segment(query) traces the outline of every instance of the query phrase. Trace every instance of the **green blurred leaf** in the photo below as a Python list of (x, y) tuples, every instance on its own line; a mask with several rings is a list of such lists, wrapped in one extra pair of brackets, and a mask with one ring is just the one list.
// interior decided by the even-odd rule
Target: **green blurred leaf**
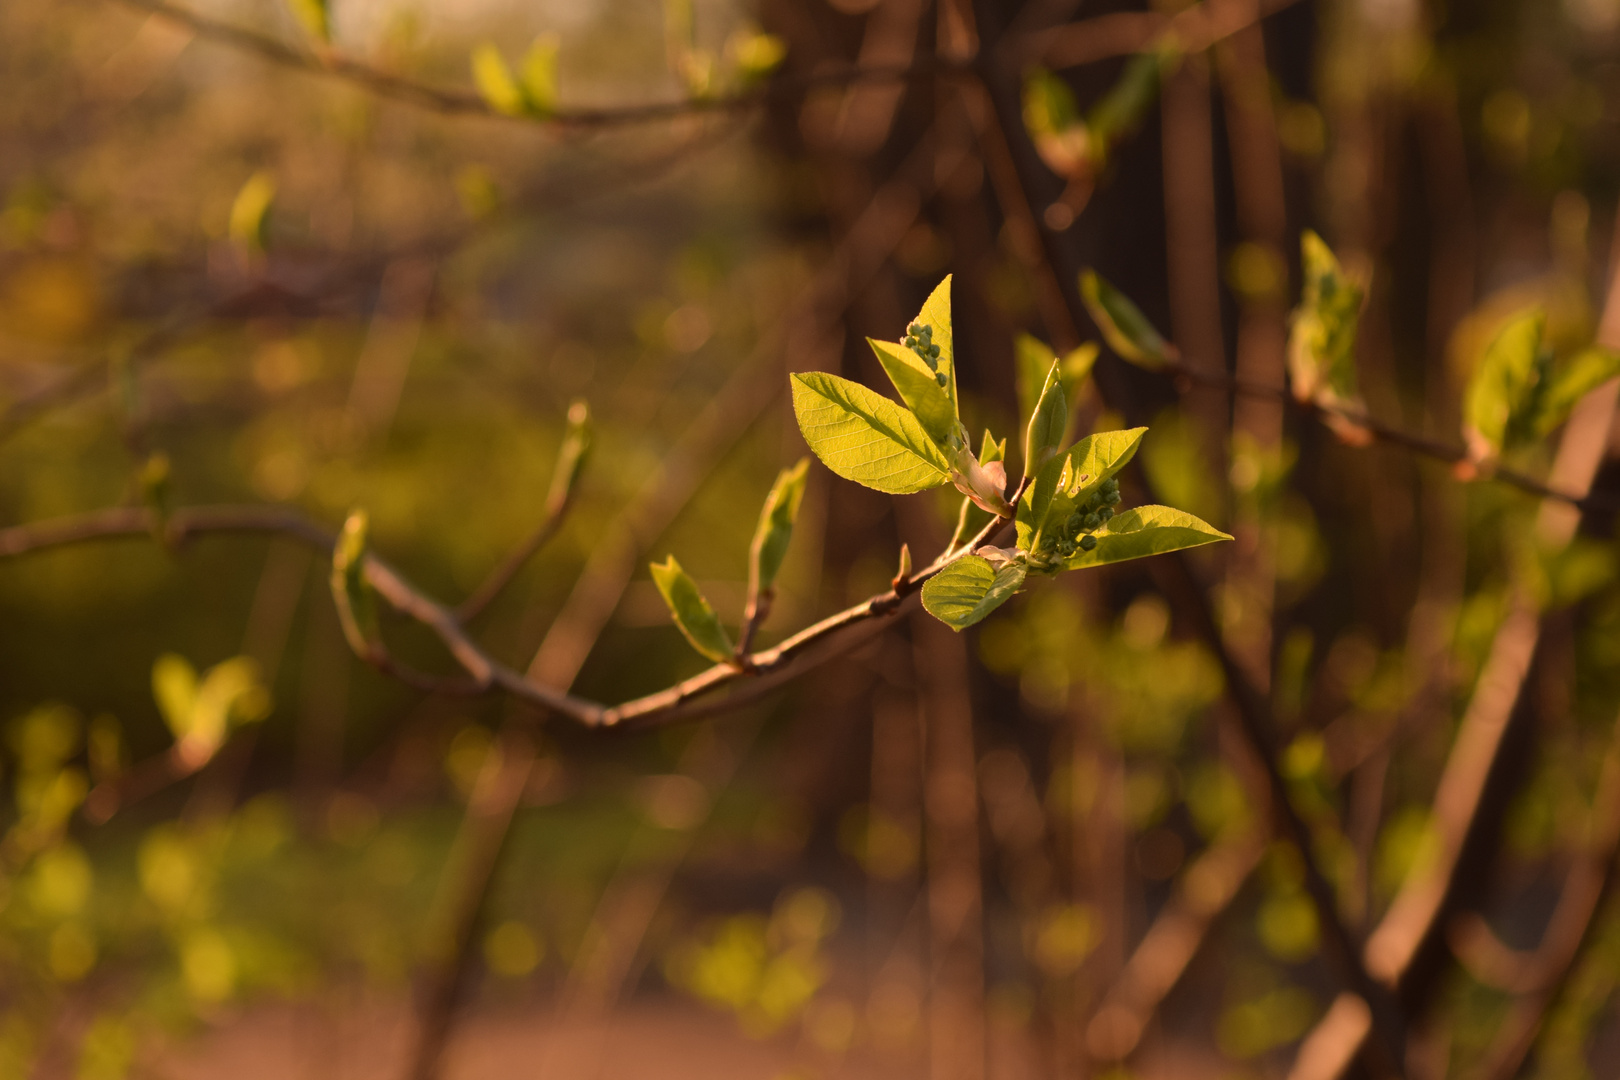
[(559, 453), (547, 499), (547, 508), (556, 513), (570, 500), (589, 453), (592, 441), (592, 429), (589, 405), (584, 399), (577, 399), (570, 404), (567, 416), (567, 426)]
[(670, 611), (676, 625), (698, 653), (717, 662), (724, 662), (732, 657), (734, 647), (711, 605), (702, 595), (696, 584), (671, 554), (665, 564), (650, 564), (651, 574)]
[(1492, 461), (1506, 449), (1526, 415), (1535, 411), (1536, 390), (1549, 364), (1542, 342), (1546, 315), (1539, 309), (1531, 309), (1507, 320), (1486, 349), (1466, 388), (1464, 399), (1464, 432), (1472, 459), (1477, 462)]
[(750, 572), (749, 595), (758, 596), (771, 590), (786, 554), (805, 490), (809, 458), (801, 458), (795, 465), (780, 472), (764, 503), (750, 550)]
[(1304, 284), (1301, 301), (1292, 313), (1288, 349), (1288, 365), (1292, 391), (1297, 399), (1332, 404), (1357, 402), (1358, 395), (1354, 353), (1357, 326), (1365, 290), (1346, 275), (1329, 247), (1311, 230), (1302, 233), (1301, 244)]
[(251, 175), (239, 190), (233, 202), (229, 218), (228, 233), (233, 243), (244, 253), (257, 254), (265, 250), (267, 221), (277, 192), (277, 181), (269, 172), (261, 170)]
[(1018, 546), (1025, 551), (1034, 551), (1047, 521), (1066, 519), (1077, 503), (1085, 501), (1104, 481), (1115, 475), (1131, 461), (1148, 429), (1142, 428), (1096, 433), (1081, 440), (1064, 453), (1053, 458), (1040, 468), (1020, 501), (1016, 514)]
[[(960, 439), (960, 428), (955, 405), (933, 370), (911, 349), (899, 344), (868, 339), (870, 345), (900, 396), (932, 441), (945, 453), (950, 454), (954, 442)], [(945, 354), (942, 346), (941, 360)]]
[(1110, 346), (1125, 360), (1148, 369), (1158, 369), (1179, 358), (1179, 352), (1165, 340), (1132, 302), (1089, 268), (1081, 273), (1080, 287), (1082, 298), (1098, 328)]
[(1580, 352), (1563, 364), (1548, 382), (1536, 415), (1533, 419), (1531, 434), (1537, 438), (1545, 437), (1565, 421), (1575, 406), (1587, 393), (1620, 374), (1620, 352), (1593, 345)]
[(922, 589), (922, 602), (926, 610), (954, 630), (959, 631), (980, 621), (1012, 597), (1023, 585), (1026, 575), (1025, 565), (1020, 561), (1007, 561), (999, 569), (987, 559), (976, 555), (967, 555), (954, 561), (927, 582)]
[(745, 85), (758, 82), (777, 68), (785, 58), (787, 49), (785, 42), (779, 36), (744, 28), (734, 32), (728, 40), (727, 50), (738, 76)]
[(536, 38), (525, 53), (520, 69), (519, 86), (525, 113), (541, 117), (553, 115), (556, 111), (558, 100), (557, 75), (557, 61), (559, 49), (559, 41), (555, 34), (546, 34)]
[(362, 658), (369, 659), (380, 654), (382, 647), (375, 597), (363, 573), (368, 550), (369, 518), (364, 510), (355, 510), (347, 517), (334, 548), (331, 578), (331, 589), (344, 634), (352, 650)]
[(330, 15), (327, 0), (288, 0), (288, 6), (304, 30), (313, 38), (323, 43), (330, 43), (331, 39)]
[(822, 372), (792, 374), (793, 403), (799, 426), (809, 447), (824, 464), (837, 475), (887, 493), (902, 494), (932, 489), (951, 481), (951, 466), (912, 413), (859, 384)]
[(1006, 438), (997, 442), (987, 428), (983, 433), (977, 461), (982, 465), (992, 462), (1005, 462)]
[(198, 689), (198, 675), (192, 664), (183, 657), (172, 653), (165, 653), (155, 661), (152, 672), (152, 687), (155, 700), (167, 726), (177, 740), (185, 737), (191, 731)]
[(1025, 437), (1023, 473), (1025, 477), (1030, 477), (1055, 456), (1065, 435), (1068, 417), (1067, 404), (1061, 377), (1060, 361), (1053, 359), (1041, 393), (1029, 418)]
[(1098, 145), (1096, 154), (1100, 164), (1114, 144), (1137, 127), (1157, 99), (1162, 69), (1176, 61), (1176, 54), (1168, 50), (1164, 52), (1142, 52), (1131, 58), (1117, 81), (1087, 115), (1086, 123)]
[(1094, 533), (1098, 543), (1092, 550), (1079, 552), (1065, 562), (1064, 569), (1080, 569), (1187, 549), (1233, 538), (1190, 514), (1167, 507), (1151, 505), (1135, 508), (1118, 514)]
[(492, 110), (503, 115), (522, 116), (528, 112), (528, 104), (523, 88), (513, 75), (498, 48), (492, 43), (484, 42), (474, 49), (471, 58), (471, 70), (478, 91)]
[(1030, 71), (1024, 80), (1022, 98), (1024, 126), (1042, 161), (1059, 176), (1074, 179), (1089, 175), (1095, 170), (1099, 150), (1086, 123), (1080, 118), (1078, 105), (1072, 91), (1063, 80), (1046, 69), (1037, 67)]

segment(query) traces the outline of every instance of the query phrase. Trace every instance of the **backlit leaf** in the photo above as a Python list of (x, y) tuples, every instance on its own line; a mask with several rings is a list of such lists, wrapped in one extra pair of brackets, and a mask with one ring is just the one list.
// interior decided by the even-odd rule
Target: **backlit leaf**
[(665, 564), (651, 564), (651, 576), (670, 610), (676, 626), (699, 653), (716, 662), (725, 661), (733, 655), (733, 645), (712, 607), (702, 595), (696, 584), (671, 555)]
[(951, 481), (951, 466), (913, 414), (864, 386), (823, 372), (806, 372), (792, 375), (793, 403), (799, 426), (811, 450), (834, 474), (890, 494), (902, 494), (928, 490)]
[[(900, 344), (868, 339), (870, 345), (903, 401), (912, 412), (931, 440), (945, 452), (949, 453), (953, 440), (959, 437), (959, 425), (955, 406), (933, 370), (911, 349)], [(941, 361), (945, 355), (941, 348)]]
[(1329, 404), (1347, 404), (1359, 401), (1353, 349), (1365, 290), (1345, 274), (1331, 250), (1313, 231), (1306, 230), (1301, 239), (1304, 284), (1301, 301), (1292, 313), (1288, 349), (1288, 370), (1293, 393), (1300, 401), (1319, 401)]
[(922, 601), (925, 609), (954, 630), (959, 631), (980, 621), (1013, 596), (1024, 583), (1026, 572), (1024, 564), (1018, 561), (1004, 563), (999, 569), (988, 560), (976, 555), (968, 555), (954, 561), (925, 584), (922, 591)]
[(1509, 319), (1486, 348), (1468, 384), (1464, 398), (1464, 429), (1471, 457), (1476, 461), (1488, 461), (1500, 455), (1526, 414), (1534, 411), (1537, 386), (1546, 370), (1549, 358), (1541, 346), (1546, 316), (1538, 309), (1532, 309)]
[(1047, 374), (1043, 388), (1027, 424), (1025, 441), (1023, 470), (1026, 477), (1032, 476), (1056, 454), (1063, 439), (1067, 425), (1068, 413), (1061, 376), (1060, 362), (1054, 359)]
[(1136, 305), (1089, 268), (1082, 273), (1080, 284), (1081, 296), (1096, 325), (1110, 346), (1125, 360), (1147, 369), (1158, 369), (1179, 357), (1178, 351), (1160, 335)]
[(1077, 503), (1085, 501), (1097, 487), (1124, 468), (1134, 456), (1148, 428), (1140, 428), (1097, 433), (1080, 440), (1065, 453), (1052, 458), (1039, 470), (1020, 501), (1016, 515), (1018, 546), (1027, 551), (1035, 550), (1043, 526), (1050, 520), (1066, 520)]
[(1093, 534), (1098, 542), (1093, 550), (1079, 552), (1065, 562), (1065, 569), (1080, 569), (1196, 547), (1233, 538), (1192, 515), (1164, 506), (1150, 505), (1121, 512)]
[(756, 596), (771, 589), (786, 553), (804, 493), (809, 459), (803, 458), (793, 466), (780, 472), (765, 501), (752, 543), (750, 555), (750, 595)]

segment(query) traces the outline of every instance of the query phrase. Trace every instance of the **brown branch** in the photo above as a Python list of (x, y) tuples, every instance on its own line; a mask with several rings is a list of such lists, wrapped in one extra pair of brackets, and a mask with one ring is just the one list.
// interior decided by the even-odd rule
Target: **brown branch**
[[(1321, 921), (1325, 950), (1351, 991), (1369, 1005), (1380, 1039), (1381, 1067), (1399, 1074), (1404, 1047), (1404, 1022), (1390, 992), (1371, 977), (1361, 960), (1359, 944), (1339, 913), (1336, 891), (1314, 855), (1314, 832), (1292, 803), (1288, 782), (1282, 774), (1270, 706), (1225, 642), (1206, 589), (1183, 552), (1155, 562), (1191, 617), (1197, 632), (1220, 662), (1246, 743), (1264, 768), (1276, 826), (1298, 851), (1304, 868), (1305, 886)], [(983, 62), (976, 71), (994, 105), (995, 118), (1009, 146), (1014, 132), (1021, 134), (1015, 156), (1021, 197), (1003, 204), (1004, 211), (1012, 215), (1040, 201), (1031, 194), (1039, 182), (1050, 186), (1052, 179), (1039, 161), (1023, 129), (1017, 84), (995, 65)], [(1081, 324), (1083, 307), (1077, 290), (1078, 274), (1052, 232), (1030, 222), (1041, 239), (1040, 256), (1049, 266), (1048, 274), (1060, 283), (1068, 321)], [(1133, 412), (1130, 392), (1116, 370), (1098, 369), (1098, 387), (1106, 399), (1129, 415)], [(981, 5), (981, 32), (985, 26), (989, 5)], [(1151, 484), (1139, 473), (1138, 482), (1151, 493)]]

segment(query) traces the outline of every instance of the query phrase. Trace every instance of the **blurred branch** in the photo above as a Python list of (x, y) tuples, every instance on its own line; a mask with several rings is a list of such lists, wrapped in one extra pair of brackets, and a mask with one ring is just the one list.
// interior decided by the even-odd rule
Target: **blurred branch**
[[(1281, 771), (1269, 700), (1257, 689), (1223, 637), (1206, 585), (1200, 581), (1184, 552), (1157, 561), (1198, 633), (1217, 658), (1226, 680), (1228, 695), (1235, 706), (1244, 740), (1265, 771), (1275, 824), (1298, 851), (1304, 871), (1304, 885), (1318, 913), (1328, 954), (1349, 988), (1370, 1006), (1383, 1051), (1381, 1067), (1399, 1074), (1404, 1048), (1404, 1021), (1390, 992), (1371, 977), (1361, 960), (1359, 944), (1340, 914), (1334, 887), (1315, 855), (1313, 830), (1292, 803), (1289, 784)], [(1032, 214), (1034, 184), (1050, 176), (1038, 160), (1023, 128), (1017, 84), (1011, 74), (986, 61), (976, 70), (992, 103), (1002, 142), (1011, 147), (1014, 131), (1022, 137), (1014, 156), (1019, 192), (1002, 204), (1005, 214)], [(1078, 293), (1078, 268), (1069, 266), (1069, 254), (1057, 242), (1056, 234), (1031, 219), (1026, 226), (1040, 238), (1039, 257), (1046, 267), (1039, 275), (1059, 283), (1067, 324), (1081, 326), (1083, 306)], [(1099, 370), (1098, 389), (1114, 407), (1133, 414), (1129, 389), (1110, 372)], [(981, 32), (989, 35), (988, 3), (979, 5)], [(1151, 486), (1138, 469), (1138, 478), (1152, 502)]]
[[(1466, 885), (1480, 881), (1491, 856), (1486, 839), (1499, 822), (1509, 794), (1503, 772), (1513, 759), (1514, 738), (1525, 726), (1523, 691), (1542, 638), (1543, 621), (1536, 599), (1522, 583), (1512, 591), (1510, 608), (1495, 635), (1436, 788), (1432, 813), (1436, 853), (1407, 879), (1365, 945), (1366, 967), (1410, 1004), (1418, 1004), (1437, 978), (1444, 926), (1468, 899)], [(1588, 491), (1604, 455), (1620, 385), (1613, 381), (1588, 394), (1576, 408), (1562, 436), (1552, 471), (1554, 481), (1568, 490)], [(1366, 1041), (1366, 1028), (1349, 1010), (1331, 1010), (1304, 1043), (1289, 1080), (1338, 1080)], [(1566, 548), (1580, 524), (1579, 502), (1543, 501), (1536, 522), (1537, 541), (1545, 551)], [(1597, 338), (1606, 347), (1620, 347), (1620, 260), (1616, 260)], [(1584, 928), (1569, 948), (1571, 964), (1585, 933)]]
[[(384, 672), (427, 692), (480, 693), (499, 688), (526, 702), (558, 713), (589, 727), (608, 727), (629, 723), (639, 727), (708, 715), (755, 698), (732, 695), (718, 702), (697, 703), (692, 700), (753, 676), (797, 674), (856, 644), (854, 640), (842, 641), (831, 651), (819, 648), (852, 626), (900, 613), (905, 601), (954, 560), (993, 538), (1007, 519), (994, 519), (964, 548), (943, 555), (891, 589), (821, 621), (769, 649), (753, 652), (735, 663), (721, 663), (661, 691), (612, 706), (576, 697), (536, 682), (493, 659), (469, 638), (454, 612), (428, 597), (375, 555), (365, 555), (364, 580), (396, 610), (431, 629), (470, 677), (470, 682), (443, 679), (411, 671), (382, 654), (362, 657)], [(161, 521), (146, 507), (123, 507), (0, 529), (0, 559), (84, 543), (129, 537), (150, 538), (156, 531), (168, 547), (205, 534), (284, 534), (329, 552), (337, 535), (296, 511), (269, 506), (187, 507)], [(785, 679), (778, 678), (767, 684), (773, 688)]]
[(1620, 719), (1618, 719), (1602, 767), (1587, 826), (1588, 841), (1577, 854), (1539, 947), (1526, 957), (1519, 971), (1521, 996), (1513, 1006), (1486, 1055), (1477, 1080), (1511, 1080), (1522, 1071), (1549, 1014), (1564, 993), (1580, 954), (1592, 939), (1596, 917), (1614, 887), (1620, 852)]
[(1087, 1047), (1092, 1057), (1104, 1061), (1122, 1061), (1135, 1050), (1153, 1016), (1193, 959), (1214, 922), (1225, 911), (1258, 864), (1265, 848), (1262, 836), (1247, 834), (1223, 839), (1210, 847), (1180, 876), (1174, 894), (1158, 915), (1107, 993), (1087, 1029)]
[[(561, 109), (542, 115), (515, 116), (497, 111), (477, 92), (432, 85), (374, 67), (331, 48), (315, 54), (259, 31), (223, 22), (162, 0), (116, 0), (123, 5), (183, 26), (201, 38), (253, 55), (278, 66), (352, 83), (378, 96), (449, 115), (480, 116), (575, 132), (598, 130), (663, 121), (687, 116), (747, 111), (774, 99), (822, 86), (897, 81), (971, 71), (972, 61), (927, 55), (897, 64), (851, 64), (793, 77), (779, 77), (754, 90), (727, 95), (611, 107)], [(1073, 67), (1146, 50), (1167, 42), (1184, 51), (1200, 51), (1297, 1), (1281, 0), (1257, 5), (1243, 0), (1233, 3), (1202, 3), (1174, 17), (1152, 14), (1103, 16), (1019, 37), (1012, 51), (1025, 62), (1040, 61), (1054, 67)]]

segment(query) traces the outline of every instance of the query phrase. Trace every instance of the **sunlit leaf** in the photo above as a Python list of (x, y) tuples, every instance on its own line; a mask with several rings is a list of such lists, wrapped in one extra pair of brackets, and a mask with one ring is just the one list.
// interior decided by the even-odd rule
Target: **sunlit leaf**
[(1354, 348), (1364, 289), (1345, 274), (1331, 250), (1313, 231), (1302, 233), (1301, 246), (1304, 281), (1301, 303), (1292, 312), (1288, 350), (1289, 375), (1293, 393), (1298, 400), (1328, 403), (1352, 403), (1358, 400)]
[(959, 437), (959, 424), (955, 405), (933, 370), (911, 349), (899, 344), (868, 339), (870, 345), (900, 396), (932, 441), (946, 453), (950, 452), (953, 441)]
[(805, 490), (809, 458), (803, 458), (793, 466), (780, 472), (765, 501), (750, 550), (750, 594), (756, 596), (771, 590), (786, 554)]
[(651, 574), (670, 611), (676, 625), (699, 654), (717, 662), (725, 661), (733, 655), (733, 645), (712, 607), (702, 595), (696, 584), (672, 554), (665, 564), (651, 564)]
[(1025, 440), (1023, 473), (1027, 477), (1031, 477), (1056, 454), (1064, 437), (1068, 418), (1067, 404), (1061, 377), (1060, 361), (1053, 359), (1042, 390), (1028, 421)]
[(536, 38), (525, 54), (521, 65), (519, 83), (524, 111), (531, 115), (548, 116), (555, 113), (558, 100), (557, 78), (558, 38), (553, 34), (546, 34)]
[(932, 335), (932, 343), (939, 348), (940, 354), (936, 362), (936, 370), (944, 375), (946, 380), (944, 388), (950, 401), (953, 417), (959, 413), (958, 396), (954, 362), (954, 342), (952, 326), (951, 288), (952, 277), (948, 274), (929, 296), (914, 321), (928, 327)]
[(980, 449), (977, 460), (982, 466), (991, 462), (1005, 462), (1006, 439), (1004, 438), (998, 442), (987, 428), (982, 436)]
[(780, 66), (786, 55), (787, 50), (786, 43), (778, 36), (747, 29), (738, 29), (728, 40), (727, 50), (738, 76), (745, 85), (759, 81)]
[(327, 0), (288, 0), (289, 8), (305, 31), (314, 39), (323, 43), (329, 43), (331, 39), (330, 14)]
[(1079, 552), (1064, 562), (1065, 569), (1078, 569), (1124, 561), (1196, 547), (1233, 538), (1192, 515), (1168, 507), (1152, 505), (1123, 511), (1094, 533), (1098, 543), (1092, 550)]
[(248, 178), (236, 195), (231, 208), (228, 231), (232, 241), (240, 251), (251, 254), (262, 252), (266, 245), (266, 228), (277, 190), (277, 182), (271, 173), (260, 170)]
[(1016, 517), (1019, 548), (1034, 551), (1041, 532), (1047, 521), (1067, 519), (1077, 503), (1084, 501), (1106, 480), (1114, 476), (1131, 461), (1148, 429), (1140, 428), (1097, 433), (1080, 440), (1065, 453), (1055, 456), (1040, 468), (1019, 503)]
[(810, 449), (835, 474), (889, 494), (905, 494), (941, 486), (951, 480), (951, 466), (913, 414), (866, 387), (829, 374), (809, 371), (792, 375), (793, 403), (799, 426)]
[(1158, 369), (1179, 357), (1178, 351), (1160, 335), (1136, 305), (1089, 268), (1081, 274), (1080, 287), (1082, 298), (1098, 328), (1110, 346), (1125, 360), (1148, 369)]
[(154, 697), (165, 722), (176, 739), (184, 738), (191, 729), (198, 688), (198, 674), (190, 662), (178, 654), (168, 653), (161, 656), (155, 661), (152, 672), (152, 686)]
[(1578, 353), (1560, 367), (1547, 383), (1537, 414), (1533, 419), (1531, 435), (1538, 438), (1544, 437), (1563, 423), (1575, 406), (1587, 393), (1620, 374), (1620, 352), (1594, 345)]
[(1027, 570), (1021, 561), (1006, 562), (998, 568), (988, 560), (976, 555), (967, 555), (954, 561), (925, 584), (922, 591), (922, 601), (925, 609), (954, 630), (959, 631), (980, 621), (1012, 597), (1024, 583)]
[(1542, 344), (1545, 316), (1540, 309), (1532, 309), (1509, 319), (1486, 348), (1468, 384), (1464, 398), (1464, 429), (1471, 456), (1475, 461), (1488, 461), (1501, 455), (1521, 417), (1533, 409), (1535, 391), (1549, 363)]
[(494, 44), (485, 42), (476, 47), (471, 55), (471, 67), (475, 85), (490, 108), (496, 112), (511, 116), (523, 116), (529, 109), (522, 86), (513, 75), (499, 50)]

